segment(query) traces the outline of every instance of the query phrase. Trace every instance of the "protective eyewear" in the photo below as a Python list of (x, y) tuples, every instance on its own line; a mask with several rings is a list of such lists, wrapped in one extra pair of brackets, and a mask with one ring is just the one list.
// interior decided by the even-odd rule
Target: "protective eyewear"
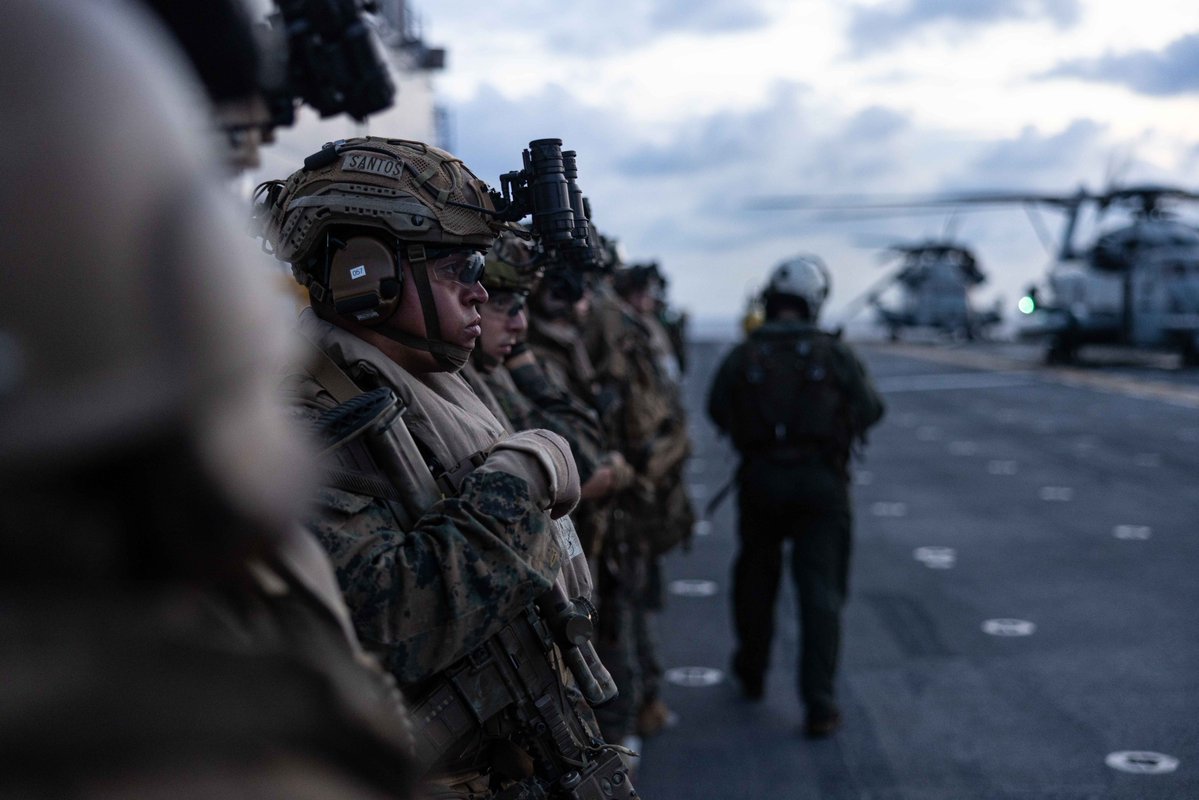
[(430, 258), (428, 262), (428, 270), (430, 275), (441, 281), (452, 281), (464, 286), (470, 286), (480, 281), (484, 273), (485, 259), (483, 255), (476, 251), (456, 251), (434, 258)]
[(518, 293), (506, 292), (491, 294), (487, 302), (481, 307), (513, 318), (525, 308), (526, 296)]

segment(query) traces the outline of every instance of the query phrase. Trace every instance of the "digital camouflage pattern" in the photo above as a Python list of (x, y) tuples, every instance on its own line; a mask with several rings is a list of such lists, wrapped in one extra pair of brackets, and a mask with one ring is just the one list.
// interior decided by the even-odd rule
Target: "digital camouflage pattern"
[(584, 343), (581, 329), (576, 325), (566, 320), (548, 320), (540, 318), (534, 312), (530, 317), (527, 343), (544, 369), (548, 379), (569, 391), (572, 396), (602, 414), (604, 405), (597, 400), (596, 372)]
[[(550, 519), (525, 479), (509, 473), (479, 470), (466, 477), (457, 495), (434, 501), (409, 530), (402, 530), (387, 500), (325, 486), (318, 491), (309, 523), (332, 558), (360, 639), (402, 683), (413, 683), (435, 674), (491, 635), (551, 586), (562, 560)], [(447, 466), (491, 445), (503, 434), (503, 427), (458, 376), (435, 372), (422, 382), (399, 368), (376, 349), (307, 313), (306, 333), (364, 389), (387, 385), (409, 403), (404, 419), (412, 431)], [(307, 374), (290, 376), (287, 387), (295, 414), (311, 422), (337, 403)], [(360, 471), (373, 465), (364, 443), (358, 442), (337, 451), (340, 466)]]
[(662, 605), (655, 557), (690, 534), (693, 518), (681, 476), (690, 447), (677, 386), (672, 382), (654, 345), (654, 334), (641, 315), (615, 293), (610, 285), (600, 282), (594, 289), (590, 315), (583, 327), (583, 341), (594, 366), (599, 398), (609, 398), (608, 411), (603, 417), (609, 439), (638, 473), (632, 485), (616, 497), (604, 546), (599, 584), (603, 611), (615, 628), (606, 632), (601, 653), (623, 695), (597, 715), (607, 737), (622, 738), (633, 732), (639, 709), (657, 698), (661, 670), (647, 615)]
[(655, 556), (689, 539), (695, 516), (681, 476), (691, 449), (680, 389), (666, 365), (670, 357), (668, 338), (654, 317), (637, 312), (606, 286), (600, 286), (593, 299), (593, 313), (586, 326), (584, 338), (595, 364), (601, 393), (617, 395), (616, 412), (610, 416), (608, 434), (637, 471), (639, 479), (633, 490), (623, 494), (620, 502), (626, 526), (632, 526), (631, 536)]
[(569, 392), (551, 382), (538, 363), (524, 364), (515, 370), (499, 367), (483, 376), (514, 427), (519, 430), (538, 428), (549, 429), (563, 436), (570, 444), (580, 476), (580, 482), (585, 483), (595, 471), (602, 457), (603, 436), (597, 414), (571, 396)]

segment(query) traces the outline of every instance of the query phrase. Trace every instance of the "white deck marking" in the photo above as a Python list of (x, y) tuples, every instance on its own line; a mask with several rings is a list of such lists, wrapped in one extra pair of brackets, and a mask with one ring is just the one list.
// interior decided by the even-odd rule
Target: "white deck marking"
[(712, 525), (710, 521), (706, 520), (697, 520), (693, 527), (693, 534), (696, 536), (708, 536), (712, 531)]
[(1147, 775), (1175, 772), (1179, 765), (1179, 759), (1169, 755), (1150, 751), (1117, 751), (1106, 756), (1105, 762), (1110, 768), (1129, 773)]
[(956, 560), (956, 552), (953, 548), (936, 546), (926, 546), (918, 548), (914, 551), (914, 558), (930, 568), (937, 569), (949, 569), (955, 566)]
[(717, 583), (711, 580), (697, 579), (683, 579), (670, 582), (669, 590), (672, 594), (684, 597), (708, 597), (716, 595), (719, 590)]
[(1013, 637), (1028, 636), (1034, 633), (1036, 628), (1035, 623), (1029, 621), (1009, 618), (998, 618), (985, 621), (982, 625), (982, 630), (989, 635), (1004, 637)]
[(1148, 540), (1152, 535), (1152, 527), (1145, 525), (1121, 524), (1115, 526), (1113, 530), (1113, 536), (1118, 539), (1125, 540)]
[(1039, 495), (1042, 500), (1053, 502), (1068, 502), (1073, 499), (1074, 491), (1071, 487), (1053, 486), (1045, 486), (1040, 489)]
[(667, 670), (664, 676), (667, 681), (676, 685), (692, 688), (710, 687), (719, 683), (724, 679), (724, 673), (718, 669), (696, 666), (674, 668)]
[(988, 463), (987, 468), (988, 474), (999, 476), (1006, 476), (1015, 475), (1018, 470), (1018, 462), (1011, 460), (993, 460)]
[(907, 516), (907, 507), (905, 503), (899, 502), (876, 502), (871, 505), (870, 510), (871, 514), (877, 517), (892, 518), (898, 518)]
[(970, 456), (975, 455), (979, 452), (980, 448), (977, 443), (970, 441), (954, 441), (949, 443), (948, 447), (948, 451), (951, 455), (960, 456)]

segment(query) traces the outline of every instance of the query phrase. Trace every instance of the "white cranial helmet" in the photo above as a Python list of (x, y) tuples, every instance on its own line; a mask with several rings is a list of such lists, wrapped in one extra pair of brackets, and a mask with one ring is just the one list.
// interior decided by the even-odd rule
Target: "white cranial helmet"
[(811, 254), (802, 254), (784, 261), (774, 269), (763, 292), (764, 298), (773, 295), (789, 295), (803, 299), (807, 304), (813, 320), (817, 318), (824, 302), (829, 294), (831, 282), (827, 268), (819, 257)]

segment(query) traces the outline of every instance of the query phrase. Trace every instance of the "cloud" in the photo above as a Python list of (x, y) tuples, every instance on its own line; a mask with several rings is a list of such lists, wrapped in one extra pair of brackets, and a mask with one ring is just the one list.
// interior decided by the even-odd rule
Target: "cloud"
[(1112, 144), (1105, 137), (1106, 127), (1091, 119), (1077, 119), (1060, 132), (1047, 134), (1032, 126), (1027, 126), (1014, 138), (986, 143), (977, 155), (951, 178), (957, 185), (949, 188), (965, 188), (1038, 191), (1068, 193), (1090, 177), (1099, 178), (1098, 169), (1110, 160)]
[(771, 22), (763, 0), (658, 0), (648, 3), (643, 0), (579, 0), (569, 3), (543, 4), (479, 3), (474, 0), (443, 0), (429, 4), (434, 18), (468, 20), (483, 36), (498, 31), (514, 31), (535, 43), (536, 48), (564, 56), (595, 56), (625, 53), (643, 46), (664, 35), (683, 34), (714, 36), (759, 29)]
[(1122, 54), (1108, 54), (1098, 58), (1065, 61), (1040, 77), (1069, 77), (1121, 85), (1141, 94), (1156, 96), (1167, 96), (1199, 92), (1199, 34), (1190, 34), (1174, 41), (1162, 51), (1143, 50)]
[(910, 122), (907, 116), (888, 108), (880, 106), (871, 106), (857, 114), (850, 122), (845, 131), (850, 140), (867, 142), (890, 138), (908, 127)]
[(762, 10), (751, 3), (733, 2), (726, 0), (659, 0), (652, 9), (649, 19), (652, 29), (661, 32), (685, 31), (703, 33), (725, 33), (756, 29), (766, 24), (770, 19)]
[(1080, 0), (893, 0), (885, 5), (854, 8), (848, 34), (855, 55), (864, 56), (876, 49), (888, 49), (933, 27), (951, 27), (956, 34), (1000, 22), (1047, 19), (1060, 28), (1070, 27), (1079, 21), (1081, 11)]
[[(968, 137), (959, 132), (923, 127), (902, 110), (880, 105), (849, 111), (827, 103), (804, 84), (779, 82), (759, 105), (743, 110), (695, 111), (653, 131), (637, 125), (617, 102), (601, 105), (582, 102), (561, 85), (514, 102), (499, 88), (487, 85), (454, 110), (458, 154), (488, 182), (519, 165), (520, 150), (533, 138), (558, 136), (579, 153), (580, 183), (592, 202), (599, 229), (620, 239), (633, 259), (658, 258), (671, 277), (671, 293), (696, 314), (735, 316), (748, 287), (757, 285), (773, 263), (803, 249), (820, 253), (836, 269), (831, 313), (880, 277), (874, 249), (861, 247), (862, 233), (881, 240), (908, 241), (941, 234), (949, 215), (942, 210), (900, 218), (869, 217), (838, 221), (808, 213), (749, 210), (749, 198), (794, 193), (922, 193), (989, 189), (1070, 193), (1082, 182), (1097, 187), (1113, 150), (1110, 130), (1098, 120), (1080, 118), (1057, 130), (1030, 126), (1006, 138)], [(962, 215), (957, 226), (962, 239), (976, 249), (991, 277), (986, 290), (1014, 298), (1032, 280), (1039, 279), (1046, 257), (1022, 210), (1016, 207), (1006, 211)], [(1045, 213), (1051, 229), (1059, 222), (1050, 211)]]

